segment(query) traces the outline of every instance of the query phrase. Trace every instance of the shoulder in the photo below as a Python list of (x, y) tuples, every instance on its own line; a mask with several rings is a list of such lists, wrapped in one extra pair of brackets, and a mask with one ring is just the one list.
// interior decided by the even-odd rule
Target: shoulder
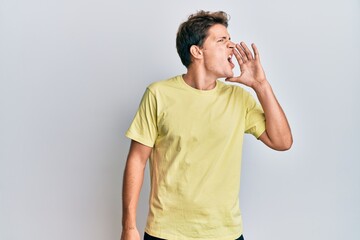
[(219, 88), (222, 94), (224, 94), (224, 93), (233, 95), (238, 96), (242, 96), (242, 97), (246, 96), (250, 93), (241, 86), (237, 84), (224, 82), (219, 80), (218, 79)]
[(149, 85), (148, 85), (147, 89), (152, 93), (155, 95), (156, 95), (156, 93), (162, 92), (175, 87), (178, 83), (178, 80), (179, 76), (175, 76), (168, 79), (158, 81), (154, 82)]
[(219, 81), (220, 87), (220, 94), (224, 96), (228, 99), (230, 99), (234, 100), (237, 104), (241, 103), (244, 107), (249, 105), (253, 106), (252, 105), (257, 102), (256, 99), (252, 93), (239, 84), (234, 83), (230, 83)]

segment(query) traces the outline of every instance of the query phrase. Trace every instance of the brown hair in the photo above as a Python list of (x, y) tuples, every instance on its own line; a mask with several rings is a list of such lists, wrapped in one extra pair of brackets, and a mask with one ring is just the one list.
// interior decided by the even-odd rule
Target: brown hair
[(193, 45), (202, 46), (208, 34), (208, 29), (216, 24), (221, 24), (226, 27), (228, 26), (229, 16), (228, 14), (222, 11), (213, 12), (205, 11), (201, 10), (196, 13), (189, 16), (187, 20), (180, 25), (177, 34), (176, 41), (176, 45), (177, 51), (184, 66), (187, 67), (191, 64), (191, 60), (190, 47)]

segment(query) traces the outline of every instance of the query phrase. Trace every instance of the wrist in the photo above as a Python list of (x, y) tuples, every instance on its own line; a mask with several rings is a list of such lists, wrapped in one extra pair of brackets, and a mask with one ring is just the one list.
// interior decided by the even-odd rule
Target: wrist
[(129, 226), (127, 227), (123, 227), (123, 229), (122, 227), (123, 231), (132, 231), (137, 230), (136, 226)]
[(136, 218), (133, 216), (128, 216), (124, 217), (124, 218), (122, 222), (122, 227), (124, 231), (127, 230), (125, 231), (132, 230), (136, 230), (137, 226), (136, 225)]
[(269, 90), (271, 90), (271, 87), (268, 81), (266, 80), (268, 79), (265, 79), (261, 80), (255, 81), (252, 87), (253, 90), (258, 94), (260, 94)]

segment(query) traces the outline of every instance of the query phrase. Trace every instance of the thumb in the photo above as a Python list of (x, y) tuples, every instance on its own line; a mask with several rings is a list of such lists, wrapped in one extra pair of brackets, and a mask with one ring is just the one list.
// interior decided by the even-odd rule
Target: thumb
[(236, 82), (236, 79), (238, 78), (234, 77), (229, 77), (225, 79), (225, 81), (230, 82)]

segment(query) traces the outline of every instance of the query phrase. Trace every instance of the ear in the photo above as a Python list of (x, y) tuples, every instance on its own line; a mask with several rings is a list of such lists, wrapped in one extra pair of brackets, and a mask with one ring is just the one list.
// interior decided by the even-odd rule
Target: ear
[(190, 48), (190, 54), (191, 54), (193, 58), (198, 59), (204, 58), (203, 57), (203, 53), (200, 47), (196, 45), (192, 45)]

